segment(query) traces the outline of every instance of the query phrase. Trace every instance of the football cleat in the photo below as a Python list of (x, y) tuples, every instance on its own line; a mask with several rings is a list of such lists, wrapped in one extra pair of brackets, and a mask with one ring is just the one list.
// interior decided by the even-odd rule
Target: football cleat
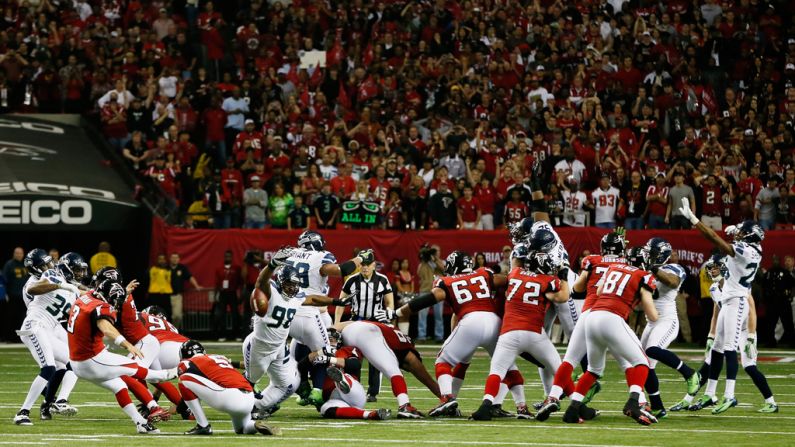
[(370, 420), (387, 420), (391, 418), (392, 414), (391, 410), (382, 408), (381, 409), (375, 410), (370, 412), (367, 419)]
[(33, 424), (30, 418), (29, 410), (23, 410), (25, 409), (19, 411), (16, 415), (13, 422), (17, 425), (32, 426)]
[(544, 402), (541, 408), (536, 413), (535, 419), (542, 422), (547, 420), (551, 414), (560, 410), (560, 404), (558, 399), (552, 397), (548, 397)]
[(566, 410), (563, 416), (563, 421), (566, 423), (583, 423), (583, 420), (580, 416), (580, 408), (583, 404), (580, 402), (573, 401)]
[(368, 394), (366, 398), (366, 402), (370, 403), (377, 402), (377, 397), (374, 395), (372, 395)]
[[(331, 366), (326, 369), (327, 376), (336, 383), (335, 384), (344, 395), (350, 392), (350, 385), (345, 379), (344, 374), (342, 370), (333, 366)], [(313, 400), (312, 394), (316, 391), (321, 392), (317, 388), (311, 390), (309, 400)], [(322, 391), (320, 397), (322, 400)]]
[(409, 403), (407, 403), (399, 407), (397, 415), (397, 418), (411, 419), (415, 419), (424, 418), (423, 414), (414, 407)]
[[(309, 396), (308, 400), (310, 404), (315, 406), (319, 409), (323, 404), (324, 402), (322, 394), (322, 390), (315, 388), (313, 388)], [(349, 388), (343, 379), (342, 383), (349, 389)]]
[(209, 424), (203, 427), (198, 424), (183, 434), (190, 435), (212, 435), (213, 431), (211, 425)]
[(137, 407), (138, 412), (144, 419), (148, 419), (150, 410), (148, 408), (145, 403), (139, 403)]
[(600, 411), (586, 406), (587, 405), (581, 405), (579, 414), (581, 419), (585, 421), (595, 419), (600, 413)]
[(311, 391), (312, 387), (309, 381), (302, 381), (299, 386), (296, 392), (296, 395), (301, 399), (306, 399)]
[(631, 398), (626, 402), (623, 410), (623, 414), (631, 418), (640, 424), (646, 426), (650, 425), (654, 422), (649, 418), (650, 414), (645, 411), (641, 409), (637, 399)]
[(762, 413), (778, 413), (779, 409), (776, 403), (765, 403), (765, 404), (761, 409), (757, 410), (757, 412)]
[(688, 408), (689, 411), (698, 411), (704, 408), (712, 406), (716, 404), (717, 400), (715, 397), (709, 396), (705, 394), (698, 400), (694, 403), (691, 404)]
[(488, 421), (492, 419), (492, 406), (484, 402), (470, 417), (471, 420)]
[(448, 416), (452, 415), (454, 411), (458, 408), (458, 403), (456, 399), (451, 395), (442, 396), (440, 403), (430, 411), (428, 415), (431, 417)]
[(159, 406), (149, 410), (150, 411), (147, 419), (150, 424), (152, 423), (163, 422), (170, 420), (170, 413)]
[(712, 414), (719, 414), (723, 413), (727, 411), (731, 408), (737, 406), (738, 402), (736, 398), (729, 398), (723, 397), (717, 405), (717, 407), (712, 410)]
[(691, 403), (683, 399), (668, 409), (668, 411), (676, 412), (679, 411), (687, 410), (690, 404)]
[(52, 415), (51, 413), (50, 404), (47, 403), (43, 401), (40, 407), (40, 419), (43, 420), (52, 420)]
[(540, 408), (542, 408), (544, 404), (544, 401), (540, 401), (542, 402), (536, 402), (532, 404), (532, 408), (536, 411), (540, 410)]
[(263, 420), (259, 420), (254, 423), (255, 427), (260, 434), (267, 436), (281, 436), (282, 432), (281, 428), (267, 424)]
[(137, 425), (136, 423), (137, 431), (140, 434), (160, 434), (160, 430), (151, 424), (149, 423), (138, 423)]
[(524, 420), (534, 419), (533, 415), (528, 408), (526, 404), (520, 404), (522, 405), (517, 405), (517, 409), (516, 416), (517, 419), (526, 419)]
[(663, 408), (664, 409), (654, 410), (650, 413), (655, 417), (655, 419), (659, 420), (667, 417), (667, 411)]
[(700, 388), (700, 382), (701, 378), (700, 373), (696, 371), (690, 378), (686, 379), (687, 387), (687, 394), (694, 396), (696, 395)]
[(517, 416), (510, 412), (503, 409), (501, 404), (496, 404), (491, 406), (491, 414), (493, 418), (514, 418)]
[(51, 411), (56, 414), (64, 416), (73, 416), (79, 412), (77, 408), (69, 404), (67, 400), (61, 399), (51, 405)]
[(594, 396), (601, 391), (601, 385), (599, 381), (596, 381), (594, 384), (588, 391), (584, 396), (582, 402), (585, 405), (591, 402)]

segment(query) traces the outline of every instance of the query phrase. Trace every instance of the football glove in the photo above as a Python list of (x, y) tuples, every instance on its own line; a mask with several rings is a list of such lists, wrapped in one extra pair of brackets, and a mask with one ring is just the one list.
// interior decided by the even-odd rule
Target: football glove
[(385, 309), (379, 309), (374, 312), (374, 318), (382, 323), (390, 323), (395, 317), (395, 311), (391, 309), (387, 308)]
[(316, 356), (312, 363), (315, 365), (328, 365), (330, 361), (330, 357), (326, 355), (322, 354)]
[(366, 250), (361, 250), (358, 254), (358, 255), (361, 259), (363, 264), (368, 264), (373, 263), (375, 259), (373, 250), (371, 249), (364, 249)]
[(729, 225), (724, 229), (724, 233), (729, 236), (734, 236), (738, 231), (737, 227), (734, 225)]
[(756, 359), (758, 352), (756, 342), (756, 334), (749, 334), (744, 348), (746, 355), (749, 359)]
[(336, 351), (338, 350), (334, 347), (329, 345), (325, 345), (319, 353), (326, 356), (331, 357), (336, 355)]
[(680, 213), (691, 222), (692, 225), (696, 225), (699, 221), (699, 220), (693, 213), (690, 208), (689, 198), (683, 197), (681, 200), (682, 205), (679, 209)]
[(274, 270), (276, 267), (281, 266), (285, 264), (288, 258), (292, 256), (294, 248), (289, 246), (280, 248), (271, 258), (269, 262), (269, 267)]
[(709, 357), (714, 343), (714, 337), (709, 336), (707, 340), (706, 345), (705, 353), (705, 357)]
[(81, 293), (77, 286), (74, 285), (70, 283), (62, 283), (58, 285), (58, 289), (66, 290), (78, 296), (80, 296)]

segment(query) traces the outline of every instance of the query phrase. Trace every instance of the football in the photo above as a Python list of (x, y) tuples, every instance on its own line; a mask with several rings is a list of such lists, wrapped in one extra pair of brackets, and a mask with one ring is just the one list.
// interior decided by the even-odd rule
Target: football
[(262, 290), (258, 288), (254, 288), (251, 294), (250, 299), (252, 311), (257, 315), (263, 318), (267, 313), (267, 307), (268, 299)]

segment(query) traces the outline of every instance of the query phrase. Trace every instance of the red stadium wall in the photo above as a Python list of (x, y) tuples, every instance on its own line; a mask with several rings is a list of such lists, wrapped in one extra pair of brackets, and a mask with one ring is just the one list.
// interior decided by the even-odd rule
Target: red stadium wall
[[(153, 261), (157, 254), (177, 252), (202, 285), (212, 287), (214, 271), (222, 264), (224, 250), (233, 250), (235, 262), (241, 263), (246, 250), (257, 249), (272, 252), (285, 245), (294, 245), (300, 231), (231, 229), (227, 230), (188, 230), (168, 226), (156, 217), (153, 223), (150, 257)], [(327, 247), (341, 262), (352, 257), (354, 248), (373, 248), (379, 261), (388, 265), (393, 259), (408, 258), (412, 264), (412, 269), (416, 270), (419, 248), (425, 243), (439, 245), (443, 256), (455, 249), (485, 253), (489, 264), (499, 263), (502, 246), (509, 244), (509, 239), (506, 231), (441, 231), (401, 232), (381, 230), (323, 230), (323, 234), (327, 242)], [(695, 230), (640, 230), (627, 232), (630, 244), (639, 244), (654, 236), (665, 237), (679, 253), (680, 263), (695, 272), (709, 256), (712, 245)], [(583, 250), (598, 251), (599, 241), (606, 230), (589, 227), (585, 228), (561, 228), (557, 230), (572, 257), (578, 256)], [(769, 265), (773, 253), (782, 256), (795, 254), (795, 234), (791, 231), (767, 231), (763, 245), (764, 265)]]

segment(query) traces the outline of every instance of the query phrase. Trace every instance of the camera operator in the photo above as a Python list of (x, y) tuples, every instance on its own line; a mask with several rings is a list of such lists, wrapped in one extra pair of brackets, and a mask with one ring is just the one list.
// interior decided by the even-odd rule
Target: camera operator
[[(433, 287), (434, 278), (438, 275), (442, 275), (444, 271), (444, 262), (439, 257), (439, 246), (430, 246), (426, 244), (421, 247), (419, 253), (420, 264), (418, 268), (417, 274), (419, 278), (419, 293), (430, 292)], [(434, 337), (435, 341), (440, 342), (444, 341), (444, 303), (443, 301), (433, 305), (434, 321)], [(421, 310), (418, 314), (418, 329), (417, 340), (422, 341), (427, 340), (427, 326), (428, 308)]]

